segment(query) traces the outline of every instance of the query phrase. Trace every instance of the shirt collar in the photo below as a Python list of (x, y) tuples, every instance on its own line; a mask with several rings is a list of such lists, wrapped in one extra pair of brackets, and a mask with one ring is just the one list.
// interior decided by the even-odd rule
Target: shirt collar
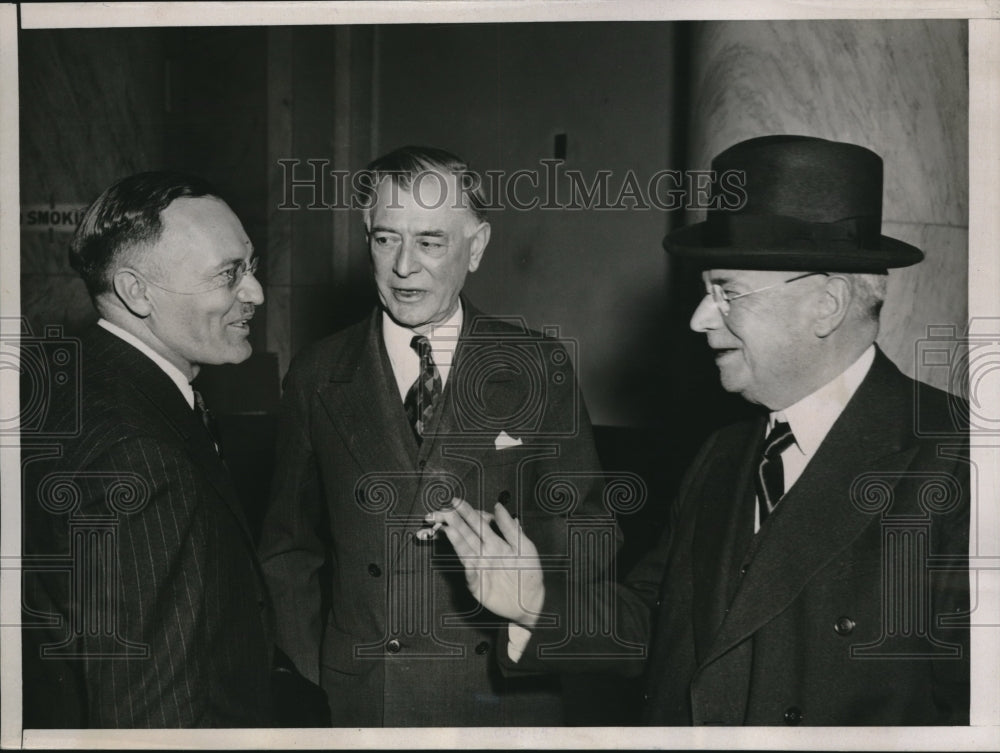
[(807, 456), (813, 455), (869, 371), (875, 356), (875, 345), (870, 345), (853, 364), (830, 382), (786, 409), (770, 413), (768, 430), (783, 419), (788, 422), (800, 450)]
[[(431, 344), (434, 361), (439, 368), (450, 368), (457, 345), (464, 319), (463, 307), (460, 300), (459, 306), (450, 318), (442, 323), (434, 326), (426, 336)], [(382, 326), (383, 338), (388, 352), (392, 355), (403, 353), (415, 353), (409, 344), (416, 333), (412, 330), (397, 324), (383, 309), (382, 318)]]
[(137, 349), (151, 360), (175, 383), (190, 407), (194, 409), (194, 396), (192, 387), (183, 373), (174, 365), (133, 334), (105, 319), (100, 318), (97, 323), (108, 332), (116, 336)]

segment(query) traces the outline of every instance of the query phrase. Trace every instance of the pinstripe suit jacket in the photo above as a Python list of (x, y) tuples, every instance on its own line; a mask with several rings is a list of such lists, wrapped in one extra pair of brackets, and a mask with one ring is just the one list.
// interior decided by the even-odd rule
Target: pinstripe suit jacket
[(201, 422), (165, 372), (136, 349), (96, 325), (79, 341), (79, 383), (56, 393), (47, 411), (44, 436), (23, 438), (23, 508), (25, 527), (24, 727), (227, 727), (269, 724), (270, 617), (252, 538), (230, 478)]

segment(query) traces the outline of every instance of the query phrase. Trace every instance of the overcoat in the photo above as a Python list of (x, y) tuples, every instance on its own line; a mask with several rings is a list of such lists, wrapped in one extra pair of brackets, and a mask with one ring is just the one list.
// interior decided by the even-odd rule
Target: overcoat
[(870, 371), (804, 471), (754, 535), (754, 476), (764, 433), (763, 419), (731, 426), (713, 436), (698, 455), (677, 502), (674, 529), (666, 549), (665, 578), (654, 611), (652, 654), (648, 668), (647, 719), (652, 724), (793, 725), (968, 724), (969, 682), (968, 576), (969, 472), (965, 402), (906, 378), (879, 350)]
[(499, 501), (515, 515), (542, 555), (546, 582), (575, 577), (587, 569), (569, 567), (573, 522), (600, 520), (606, 539), (599, 553), (584, 555), (592, 574), (606, 568), (617, 544), (617, 530), (601, 499), (602, 484), (589, 421), (564, 343), (528, 330), (523, 323), (484, 316), (463, 299), (465, 314), (451, 371), (438, 408), (422, 443), (417, 442), (408, 423), (383, 341), (380, 309), (363, 321), (306, 349), (294, 360), (285, 383), (273, 493), (262, 536), (262, 560), (277, 607), (278, 643), (304, 675), (327, 691), (334, 726), (443, 726), (560, 724), (563, 719), (557, 677), (504, 677), (496, 659), (507, 652), (506, 621), (480, 607), (469, 593), (461, 563), (442, 533), (429, 543), (415, 537), (426, 513), (458, 497), (489, 513)]
[(78, 340), (38, 344), (35, 352), (51, 359), (49, 374), (63, 376), (50, 384), (25, 384), (27, 391), (45, 389), (41, 422), (22, 437), (24, 540), (24, 583), (23, 674), (25, 727), (242, 727), (270, 725), (271, 616), (253, 540), (231, 479), (203, 423), (168, 376), (142, 352), (95, 324)]
[(628, 657), (609, 662), (609, 646), (647, 645), (645, 719), (651, 725), (902, 725), (967, 724), (969, 712), (969, 511), (968, 406), (964, 401), (905, 377), (879, 350), (872, 367), (802, 473), (758, 531), (754, 533), (755, 475), (764, 440), (766, 417), (731, 425), (710, 436), (681, 483), (664, 536), (605, 600), (594, 599), (595, 617), (615, 624), (615, 641), (596, 636), (574, 641), (576, 660), (539, 661), (534, 636), (520, 670), (638, 672), (642, 664)]

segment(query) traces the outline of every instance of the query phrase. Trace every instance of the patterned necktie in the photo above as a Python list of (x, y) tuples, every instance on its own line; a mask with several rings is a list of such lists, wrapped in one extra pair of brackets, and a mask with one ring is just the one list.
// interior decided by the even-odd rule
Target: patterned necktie
[(413, 337), (410, 344), (420, 357), (420, 372), (414, 383), (409, 389), (404, 400), (404, 408), (418, 442), (421, 442), (433, 416), (435, 405), (442, 392), (442, 383), (440, 375), (432, 356), (431, 344), (426, 337), (419, 335)]
[(193, 390), (194, 400), (194, 409), (208, 433), (220, 458), (223, 457), (222, 449), (218, 427), (215, 417), (206, 406), (202, 396), (197, 390)]
[(795, 439), (788, 422), (777, 423), (765, 439), (764, 451), (757, 471), (756, 486), (761, 525), (770, 513), (774, 510), (784, 493), (784, 474), (781, 453), (794, 443)]

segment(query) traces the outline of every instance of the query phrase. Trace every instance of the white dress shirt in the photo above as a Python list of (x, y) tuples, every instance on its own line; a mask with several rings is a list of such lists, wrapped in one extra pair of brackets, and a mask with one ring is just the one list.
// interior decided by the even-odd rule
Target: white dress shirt
[[(785, 491), (789, 490), (798, 479), (870, 369), (875, 357), (875, 345), (870, 345), (856, 361), (838, 376), (814, 392), (784, 410), (771, 412), (766, 429), (767, 434), (779, 423), (787, 421), (796, 440), (781, 454)], [(759, 509), (757, 504), (755, 516), (755, 531), (760, 528)]]
[[(397, 323), (383, 310), (382, 317), (383, 338), (395, 378), (401, 401), (405, 401), (406, 394), (419, 376), (420, 368), (420, 356), (411, 346), (411, 341), (416, 332)], [(461, 303), (455, 313), (444, 323), (434, 326), (426, 336), (431, 344), (433, 359), (440, 373), (443, 390), (451, 370), (464, 318)], [(508, 623), (508, 657), (515, 662), (519, 660), (531, 636), (531, 632), (514, 623)]]
[[(411, 347), (411, 340), (417, 333), (396, 323), (384, 310), (382, 316), (382, 328), (383, 338), (399, 391), (401, 400), (405, 400), (407, 392), (420, 375), (420, 357), (416, 350)], [(450, 373), (464, 318), (461, 303), (455, 312), (446, 322), (434, 326), (426, 336), (431, 344), (432, 357), (441, 377), (443, 390)]]
[(131, 345), (148, 357), (176, 384), (190, 407), (194, 409), (194, 391), (187, 378), (175, 365), (171, 363), (130, 332), (102, 318), (97, 321), (102, 328)]

